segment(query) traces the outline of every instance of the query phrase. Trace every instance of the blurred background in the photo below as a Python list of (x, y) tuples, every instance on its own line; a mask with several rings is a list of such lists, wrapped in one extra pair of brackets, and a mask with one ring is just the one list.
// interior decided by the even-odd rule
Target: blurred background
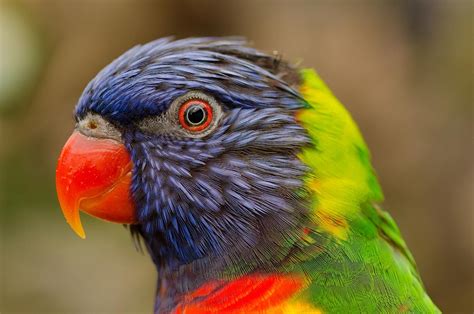
[(0, 287), (0, 313), (47, 313), (151, 313), (156, 273), (148, 257), (135, 251), (128, 232), (120, 226), (82, 216), (88, 239), (80, 240), (64, 221), (56, 199), (54, 177), (56, 160), (63, 144), (73, 129), (72, 110), (85, 85), (103, 67), (131, 46), (164, 36), (243, 35), (256, 47), (268, 52), (276, 50), (293, 62), (316, 69), (357, 120), (373, 153), (373, 161), (386, 195), (385, 207), (396, 219), (416, 259), (427, 289), (436, 304), (447, 313), (473, 313), (473, 267), (474, 263), (472, 130), (473, 106), (473, 6), (471, 1), (369, 0), (335, 1), (274, 0), (205, 1), (179, 0), (160, 1), (90, 0), (2, 0), (0, 4)]

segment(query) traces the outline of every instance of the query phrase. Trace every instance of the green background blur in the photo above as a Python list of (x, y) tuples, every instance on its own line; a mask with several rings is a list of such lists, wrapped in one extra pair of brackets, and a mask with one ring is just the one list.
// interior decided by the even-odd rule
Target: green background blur
[(428, 291), (435, 302), (447, 313), (473, 312), (473, 271), (474, 260), (473, 231), (472, 95), (473, 83), (473, 9), (471, 1), (423, 1), (419, 0), (369, 1), (277, 1), (252, 0), (240, 1), (116, 1), (108, 0), (0, 1), (0, 278), (0, 312), (53, 313), (149, 313), (152, 309), (155, 279), (154, 269), (148, 257), (135, 251), (128, 232), (123, 227), (82, 216), (88, 240), (80, 240), (65, 222), (57, 203), (54, 184), (55, 163), (62, 146), (73, 128), (72, 111), (81, 91), (96, 72), (131, 46), (169, 35), (180, 37), (203, 35), (244, 35), (257, 47), (268, 52), (278, 50), (286, 59), (316, 68), (357, 120), (373, 153), (373, 161), (386, 195), (385, 207), (396, 219), (416, 259)]

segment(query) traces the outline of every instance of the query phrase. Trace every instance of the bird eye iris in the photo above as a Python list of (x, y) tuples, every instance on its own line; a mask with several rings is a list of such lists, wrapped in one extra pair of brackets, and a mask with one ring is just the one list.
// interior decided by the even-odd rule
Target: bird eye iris
[(189, 100), (182, 104), (179, 110), (179, 120), (182, 127), (189, 131), (195, 132), (199, 132), (205, 130), (209, 126), (212, 121), (213, 115), (212, 108), (210, 104), (202, 100), (198, 99)]

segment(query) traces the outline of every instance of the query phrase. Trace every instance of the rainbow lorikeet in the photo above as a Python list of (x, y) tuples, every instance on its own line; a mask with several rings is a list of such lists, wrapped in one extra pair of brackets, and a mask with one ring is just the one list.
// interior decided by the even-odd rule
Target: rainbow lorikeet
[(196, 38), (180, 40), (163, 39), (132, 48), (101, 71), (86, 87), (75, 110), (76, 128), (60, 155), (56, 177), (59, 201), (67, 221), (80, 237), (85, 237), (79, 216), (79, 210), (106, 220), (130, 225), (131, 233), (144, 241), (158, 272), (155, 313), (404, 313), (434, 313), (439, 311), (426, 293), (416, 268), (415, 262), (393, 219), (377, 205), (384, 199), (370, 162), (369, 152), (359, 131), (349, 114), (313, 70), (296, 68), (274, 55), (268, 55), (251, 48), (242, 40), (231, 38)]

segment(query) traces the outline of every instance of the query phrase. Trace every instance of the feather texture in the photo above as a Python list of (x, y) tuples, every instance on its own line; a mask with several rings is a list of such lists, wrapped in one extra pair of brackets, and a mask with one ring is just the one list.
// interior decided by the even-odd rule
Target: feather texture
[[(350, 115), (313, 70), (298, 70), (274, 56), (267, 55), (246, 46), (244, 41), (230, 38), (197, 38), (174, 41), (163, 39), (133, 48), (106, 67), (87, 86), (76, 108), (76, 120), (80, 121), (90, 113), (98, 114), (119, 130), (133, 162), (131, 193), (137, 208), (137, 224), (130, 227), (134, 238), (141, 236), (157, 268), (158, 274), (155, 312), (160, 313), (390, 313), (406, 312), (433, 313), (439, 312), (425, 292), (413, 259), (393, 219), (376, 204), (383, 202), (383, 195), (370, 161), (368, 148)], [(211, 96), (223, 114), (215, 128), (202, 137), (187, 136), (169, 112), (175, 100), (190, 92)]]
[(309, 69), (302, 71), (303, 81), (300, 92), (309, 105), (297, 114), (299, 122), (304, 126), (312, 140), (313, 146), (303, 149), (300, 155), (301, 160), (312, 169), (306, 177), (306, 185), (311, 192), (312, 203), (311, 208), (314, 225), (309, 235), (318, 238), (322, 236), (328, 239), (324, 247), (324, 252), (308, 259), (294, 269), (307, 275), (311, 283), (307, 289), (306, 296), (313, 304), (317, 304), (323, 312), (338, 313), (355, 312), (391, 313), (400, 312), (433, 313), (438, 311), (424, 290), (422, 283), (417, 272), (414, 260), (390, 215), (379, 208), (376, 204), (384, 199), (370, 162), (369, 152), (359, 131), (349, 114), (314, 71)]
[(393, 219), (375, 204), (384, 198), (371, 165), (369, 153), (361, 135), (349, 114), (329, 90), (313, 70), (304, 70), (301, 93), (308, 105), (297, 113), (298, 121), (307, 129), (313, 144), (303, 149), (299, 156), (311, 169), (306, 176), (305, 182), (311, 198), (311, 219), (303, 230), (300, 245), (301, 250), (299, 256), (292, 254), (292, 260), (280, 266), (277, 273), (264, 275), (249, 275), (225, 282), (208, 282), (185, 297), (184, 301), (177, 307), (176, 313), (351, 313), (355, 312), (372, 313), (435, 313), (439, 311), (425, 292), (412, 257)]

